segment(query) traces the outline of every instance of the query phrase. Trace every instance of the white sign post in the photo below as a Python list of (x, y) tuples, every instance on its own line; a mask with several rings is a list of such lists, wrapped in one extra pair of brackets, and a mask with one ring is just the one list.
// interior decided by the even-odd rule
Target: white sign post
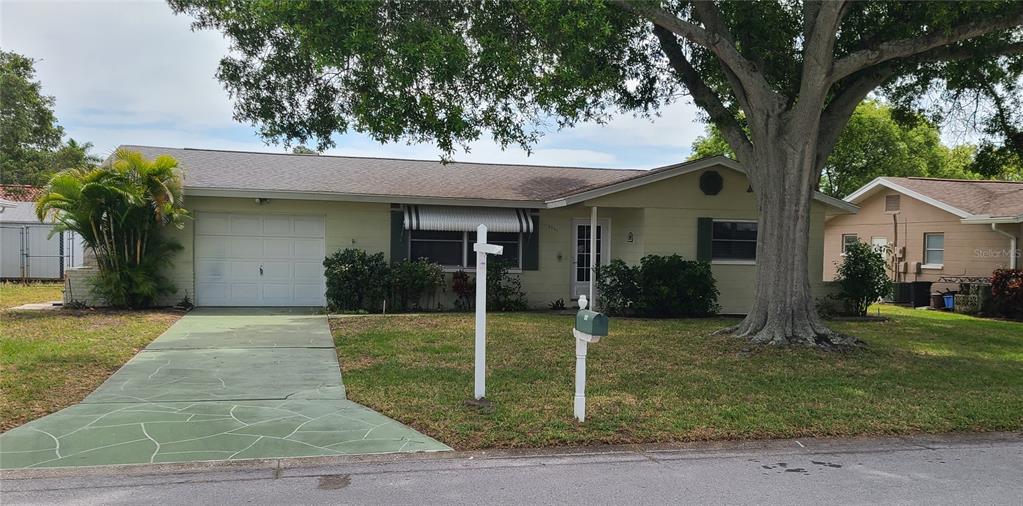
[(487, 254), (494, 254), (499, 255), (503, 254), (503, 246), (487, 244), (487, 227), (481, 223), (477, 229), (477, 241), (472, 248), (476, 253), (476, 273), (475, 348), (474, 396), (476, 400), (484, 399), (486, 388), (485, 382), (486, 368), (486, 318)]

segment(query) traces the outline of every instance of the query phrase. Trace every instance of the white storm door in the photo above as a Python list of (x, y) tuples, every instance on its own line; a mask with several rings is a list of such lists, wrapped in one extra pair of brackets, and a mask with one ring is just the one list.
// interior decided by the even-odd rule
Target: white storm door
[[(585, 294), (589, 297), (589, 283), (591, 274), (590, 263), (591, 246), (590, 241), (590, 230), (591, 226), (589, 220), (573, 220), (572, 229), (572, 261), (571, 298), (576, 299), (581, 295)], [(597, 225), (596, 252), (595, 265), (607, 265), (610, 259), (609, 254), (609, 240), (607, 233), (609, 228), (607, 220), (598, 220)]]
[(219, 213), (199, 213), (196, 217), (195, 252), (196, 304), (202, 306), (325, 306), (325, 282), (322, 264), (324, 256), (324, 220), (323, 216), (260, 215)]

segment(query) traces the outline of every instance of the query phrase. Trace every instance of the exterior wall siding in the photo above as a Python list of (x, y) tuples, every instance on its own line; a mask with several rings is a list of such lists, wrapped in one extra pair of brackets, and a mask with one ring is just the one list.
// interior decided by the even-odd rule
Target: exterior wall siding
[[(942, 275), (989, 276), (994, 269), (1009, 267), (1009, 238), (992, 231), (990, 224), (963, 224), (957, 216), (903, 194), (901, 198), (901, 211), (898, 215), (898, 245), (906, 248), (905, 262), (924, 262), (924, 233), (944, 233), (944, 263), (940, 269), (923, 269), (921, 274), (915, 274), (910, 266), (906, 275), (906, 281), (937, 281)], [(825, 259), (823, 266), (825, 279), (833, 281), (841, 255), (842, 235), (855, 233), (861, 241), (870, 242), (873, 237), (885, 237), (890, 244), (894, 243), (895, 231), (892, 216), (884, 212), (884, 196), (896, 193), (889, 191), (879, 193), (861, 202), (859, 214), (836, 216), (827, 221), (824, 242)], [(1023, 228), (1012, 225), (999, 225), (1001, 230), (1023, 237)], [(935, 289), (946, 288), (943, 284)]]

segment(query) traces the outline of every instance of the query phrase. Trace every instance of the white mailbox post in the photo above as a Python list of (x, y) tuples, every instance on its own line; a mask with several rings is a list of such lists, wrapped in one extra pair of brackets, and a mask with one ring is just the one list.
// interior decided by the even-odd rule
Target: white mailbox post
[(503, 246), (487, 243), (487, 227), (481, 223), (477, 229), (477, 242), (473, 244), (473, 249), (476, 253), (476, 278), (475, 343), (474, 396), (477, 401), (485, 397), (486, 387), (485, 382), (486, 370), (486, 318), (487, 254), (503, 255)]
[(603, 314), (587, 310), (588, 302), (586, 295), (581, 295), (578, 302), (579, 307), (573, 332), (576, 342), (576, 365), (574, 411), (574, 417), (581, 422), (585, 422), (585, 390), (587, 350), (589, 343), (598, 343), (602, 337), (607, 335), (608, 325), (608, 318)]

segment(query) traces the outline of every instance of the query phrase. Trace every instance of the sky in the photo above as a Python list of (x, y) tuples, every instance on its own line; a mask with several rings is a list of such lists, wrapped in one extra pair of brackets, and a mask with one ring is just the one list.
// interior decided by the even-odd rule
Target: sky
[[(104, 157), (122, 144), (280, 152), (288, 151), (283, 146), (267, 145), (251, 125), (239, 123), (232, 118), (232, 100), (214, 75), (218, 62), (228, 52), (229, 44), (217, 31), (192, 32), (190, 17), (175, 15), (163, 1), (84, 2), (16, 1), (0, 1), (0, 47), (37, 59), (36, 70), (45, 94), (56, 96), (56, 116), (70, 138), (95, 143), (94, 153)], [(581, 124), (571, 129), (549, 131), (529, 154), (517, 147), (502, 149), (487, 138), (473, 144), (468, 153), (458, 152), (452, 158), (465, 161), (623, 168), (651, 168), (684, 160), (690, 154), (692, 142), (705, 131), (695, 106), (684, 99), (663, 109), (660, 117), (653, 120), (621, 114), (605, 124)], [(431, 144), (381, 144), (359, 133), (336, 135), (336, 147), (325, 153), (341, 155), (439, 159), (441, 151)]]

